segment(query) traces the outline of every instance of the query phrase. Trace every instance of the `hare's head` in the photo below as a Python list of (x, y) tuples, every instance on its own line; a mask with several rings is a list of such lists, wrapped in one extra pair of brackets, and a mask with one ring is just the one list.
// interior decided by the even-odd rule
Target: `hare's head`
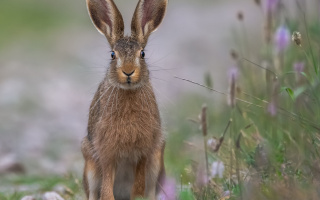
[(111, 60), (110, 67), (107, 74), (109, 82), (124, 89), (132, 89), (144, 85), (149, 79), (149, 72), (144, 58), (145, 56), (144, 49), (147, 43), (148, 38), (152, 32), (156, 30), (162, 21), (165, 13), (168, 0), (139, 0), (138, 4), (134, 13), (131, 25), (131, 36), (124, 36), (124, 26), (123, 19), (113, 0), (87, 0), (88, 9), (92, 20), (94, 24), (100, 33), (106, 36), (111, 48)]

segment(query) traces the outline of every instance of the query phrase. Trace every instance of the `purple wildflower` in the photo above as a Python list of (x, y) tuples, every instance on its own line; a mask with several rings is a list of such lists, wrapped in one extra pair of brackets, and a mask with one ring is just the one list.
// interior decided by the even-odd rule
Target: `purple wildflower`
[(268, 104), (267, 111), (272, 117), (276, 116), (278, 110), (277, 106), (278, 108), (278, 101), (280, 86), (280, 84), (278, 80), (276, 80), (275, 82), (274, 80), (273, 87), (271, 95), (270, 103)]
[(294, 62), (293, 68), (296, 73), (300, 73), (304, 71), (305, 63), (303, 62), (296, 62), (295, 64)]
[(267, 110), (270, 115), (272, 116), (276, 116), (277, 112), (277, 108), (275, 103), (276, 102), (272, 101), (268, 104), (268, 106)]
[(221, 178), (223, 177), (224, 167), (225, 169), (223, 162), (219, 161), (216, 161), (212, 163), (211, 168), (211, 177), (213, 178), (217, 177)]
[(296, 62), (295, 64), (294, 62), (293, 68), (296, 73), (296, 80), (298, 85), (302, 84), (302, 77), (303, 77), (301, 73), (303, 72), (305, 67), (305, 63), (303, 62)]
[(286, 26), (280, 26), (276, 31), (274, 38), (274, 41), (277, 53), (281, 53), (285, 51), (288, 47), (290, 44), (291, 39), (291, 35), (290, 32)]
[(234, 67), (230, 68), (228, 72), (229, 81), (230, 80), (236, 80), (238, 76), (238, 69), (235, 65)]
[(160, 198), (160, 200), (175, 200), (176, 198), (176, 183), (174, 179), (168, 177), (167, 176), (163, 182), (159, 196)]

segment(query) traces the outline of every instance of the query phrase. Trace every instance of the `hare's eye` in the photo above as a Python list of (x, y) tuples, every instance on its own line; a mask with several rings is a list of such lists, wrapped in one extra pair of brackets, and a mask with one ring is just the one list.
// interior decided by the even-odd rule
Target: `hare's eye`
[(116, 55), (115, 57), (115, 52), (113, 50), (111, 53), (111, 58), (114, 59), (115, 59)]
[(145, 54), (143, 50), (141, 50), (141, 55), (140, 53), (142, 59), (143, 58), (145, 57)]

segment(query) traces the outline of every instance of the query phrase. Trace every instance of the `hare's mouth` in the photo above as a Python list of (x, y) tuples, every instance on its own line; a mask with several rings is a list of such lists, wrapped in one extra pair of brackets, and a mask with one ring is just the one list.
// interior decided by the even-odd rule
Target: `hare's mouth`
[(132, 89), (137, 88), (140, 84), (140, 71), (139, 69), (129, 70), (124, 71), (123, 69), (119, 68), (117, 71), (118, 77), (118, 81), (120, 84), (121, 88), (128, 89)]
[(129, 86), (132, 82), (131, 77), (128, 77), (127, 80), (127, 84), (129, 84)]
[(123, 84), (125, 87), (129, 87), (139, 84), (139, 81), (134, 79), (131, 77), (126, 77), (124, 80), (120, 81), (122, 86)]
[(140, 80), (136, 78), (130, 77), (127, 77), (123, 78), (117, 81), (120, 81), (118, 82), (120, 87), (123, 89), (135, 89), (139, 87), (140, 87), (141, 83), (141, 80)]
[(142, 85), (139, 83), (133, 82), (130, 80), (127, 81), (127, 82), (119, 84), (119, 87), (126, 90), (133, 90), (138, 88)]

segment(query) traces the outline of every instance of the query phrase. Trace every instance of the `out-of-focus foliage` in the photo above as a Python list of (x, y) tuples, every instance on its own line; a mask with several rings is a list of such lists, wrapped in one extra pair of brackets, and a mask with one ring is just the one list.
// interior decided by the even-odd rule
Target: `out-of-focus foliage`
[(82, 24), (85, 20), (84, 16), (79, 11), (83, 9), (84, 2), (78, 3), (75, 1), (71, 1), (67, 2), (59, 0), (55, 1), (47, 1), (31, 0), (27, 1), (19, 0), (14, 0), (10, 1), (6, 0), (0, 2), (0, 11), (1, 15), (0, 22), (1, 27), (0, 38), (0, 46), (4, 46), (13, 41), (19, 40), (27, 38), (35, 42), (49, 35), (51, 31), (56, 31), (60, 28), (72, 24)]

